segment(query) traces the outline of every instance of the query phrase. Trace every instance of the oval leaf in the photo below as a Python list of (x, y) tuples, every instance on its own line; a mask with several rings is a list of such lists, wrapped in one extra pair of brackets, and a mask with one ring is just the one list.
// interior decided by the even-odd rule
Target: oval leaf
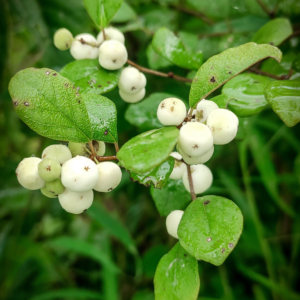
[(268, 57), (272, 57), (279, 61), (281, 60), (282, 54), (278, 48), (270, 45), (258, 45), (254, 43), (248, 43), (237, 47), (226, 50), (220, 54), (212, 57), (205, 63), (201, 67), (198, 71), (194, 79), (191, 87), (189, 99), (191, 108), (194, 108), (200, 100), (205, 98), (215, 90), (232, 78), (259, 61)]
[(120, 164), (128, 170), (133, 171), (139, 173), (144, 173), (148, 172), (164, 162), (169, 156), (176, 144), (178, 139), (179, 131), (176, 127), (166, 127), (156, 130), (152, 130), (141, 134), (133, 138), (123, 145), (119, 152), (117, 154)]
[(162, 257), (157, 267), (154, 279), (155, 297), (156, 300), (195, 300), (197, 299), (200, 287), (200, 280), (198, 272), (198, 263), (196, 259), (190, 255), (177, 243), (171, 250), (171, 251)]
[(270, 21), (258, 30), (254, 36), (252, 40), (254, 42), (258, 44), (270, 44), (275, 46), (279, 45), (293, 33), (293, 30), (290, 21), (287, 19), (283, 19), (279, 18)]
[(120, 70), (114, 71), (110, 71), (105, 69), (100, 66), (98, 60), (90, 59), (86, 59), (82, 60), (76, 60), (66, 65), (60, 72), (61, 75), (69, 79), (76, 86), (80, 93), (89, 93), (102, 94), (110, 91), (117, 86), (120, 75)]
[(237, 244), (243, 228), (243, 217), (241, 212), (235, 203), (225, 198), (217, 196), (204, 196), (193, 201), (186, 209), (179, 225), (178, 232), (179, 239), (181, 246), (189, 252), (193, 256), (199, 260), (203, 260), (218, 266), (222, 264)]
[(110, 100), (104, 96), (93, 94), (83, 94), (82, 97), (84, 99), (89, 116), (93, 133), (93, 140), (103, 141), (110, 143), (114, 143), (118, 141), (117, 124), (117, 112), (115, 104)]
[(135, 12), (132, 7), (127, 4), (126, 2), (122, 2), (122, 3), (119, 9), (112, 19), (111, 21), (115, 23), (122, 23), (127, 22), (131, 20), (135, 20), (136, 18), (137, 17)]
[(84, 143), (92, 140), (92, 130), (87, 110), (83, 98), (77, 91), (72, 82), (62, 76), (55, 71), (46, 68), (40, 69), (30, 68), (18, 72), (11, 80), (9, 86), (9, 91), (16, 111), (20, 118), (32, 129), (41, 135), (52, 139)]
[(299, 81), (295, 80), (283, 80), (281, 81), (274, 81), (266, 88), (265, 92), (265, 96), (274, 111), (287, 126), (290, 127), (294, 126), (300, 122), (300, 85)]
[(175, 36), (173, 32), (172, 32), (166, 28), (160, 28), (155, 34), (152, 41), (152, 45), (154, 50), (159, 54), (167, 59), (174, 64), (183, 68), (190, 69), (197, 69), (202, 65), (203, 59), (202, 53), (195, 53), (193, 54), (187, 51), (184, 46), (180, 39)]

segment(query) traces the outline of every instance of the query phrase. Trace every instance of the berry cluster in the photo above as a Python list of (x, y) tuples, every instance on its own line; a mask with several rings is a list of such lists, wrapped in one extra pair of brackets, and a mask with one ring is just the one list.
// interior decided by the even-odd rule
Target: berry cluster
[[(42, 158), (32, 157), (26, 158), (21, 161), (16, 170), (16, 174), (19, 182), (22, 186), (30, 190), (36, 190), (40, 189), (43, 194), (50, 198), (58, 198), (61, 205), (68, 213), (79, 214), (88, 209), (92, 204), (94, 196), (93, 190), (100, 192), (109, 192), (116, 188), (120, 182), (122, 177), (122, 173), (120, 168), (117, 164), (110, 162), (102, 162), (97, 164), (89, 158), (90, 149), (88, 144), (75, 143), (70, 142), (68, 146), (62, 145), (52, 145), (44, 149), (42, 154)], [(105, 153), (105, 146), (104, 142), (93, 141), (93, 149), (99, 157)]]
[[(236, 115), (232, 112), (226, 109), (220, 109), (215, 102), (203, 99), (198, 104), (196, 109), (187, 114), (184, 102), (176, 98), (167, 98), (158, 105), (157, 116), (162, 125), (171, 125), (180, 127), (179, 137), (178, 142), (176, 147), (177, 151), (170, 154), (176, 161), (172, 172), (169, 178), (178, 180), (182, 178), (183, 183), (187, 191), (191, 192), (187, 166), (190, 165), (192, 183), (196, 194), (204, 193), (211, 185), (213, 181), (213, 176), (211, 170), (203, 164), (210, 160), (214, 152), (214, 145), (223, 145), (232, 141), (236, 136), (238, 129), (239, 121)], [(169, 234), (177, 238), (177, 231), (179, 223), (184, 211), (175, 210), (168, 215), (166, 222), (167, 230)]]

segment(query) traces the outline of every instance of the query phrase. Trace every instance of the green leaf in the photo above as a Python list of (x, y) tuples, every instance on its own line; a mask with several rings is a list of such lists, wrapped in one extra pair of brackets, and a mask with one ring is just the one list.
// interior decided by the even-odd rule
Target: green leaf
[(124, 0), (83, 0), (85, 6), (90, 16), (94, 22), (99, 28), (103, 28), (107, 26), (108, 25), (110, 21), (119, 9), (120, 8), (123, 1)]
[(265, 101), (264, 91), (266, 87), (273, 80), (268, 77), (252, 74), (241, 74), (232, 79), (224, 85), (221, 96), (217, 96), (209, 100), (215, 101), (218, 104), (220, 108), (225, 108), (228, 102), (228, 109), (234, 112), (237, 116), (242, 117), (246, 117), (254, 115), (258, 113), (264, 109), (268, 104), (266, 100)]
[(125, 169), (139, 173), (144, 173), (148, 172), (163, 163), (167, 159), (174, 148), (178, 140), (179, 130), (175, 127), (166, 127), (156, 130), (152, 130), (141, 134), (133, 138), (123, 145), (117, 154), (120, 163)]
[(169, 179), (166, 185), (160, 190), (151, 187), (151, 195), (159, 212), (161, 216), (168, 216), (172, 211), (177, 210), (185, 210), (185, 209), (191, 201), (191, 197), (189, 192), (185, 188), (182, 182), (182, 179), (176, 180)]
[(275, 46), (279, 45), (293, 33), (293, 30), (290, 21), (287, 19), (279, 18), (270, 21), (257, 31), (252, 40), (254, 42), (258, 44), (270, 44)]
[(195, 300), (197, 299), (200, 287), (200, 280), (198, 272), (198, 263), (196, 259), (190, 255), (177, 243), (171, 250), (170, 252), (163, 256), (158, 265), (154, 278), (155, 300)]
[(142, 174), (134, 172), (129, 171), (131, 180), (134, 182), (136, 181), (148, 187), (152, 184), (155, 189), (160, 189), (164, 186), (173, 170), (175, 162), (174, 158), (170, 157), (167, 160), (152, 170), (146, 173)]
[(147, 55), (148, 64), (150, 68), (155, 70), (165, 68), (167, 68), (173, 65), (172, 62), (169, 61), (160, 55), (156, 53), (153, 49), (152, 44), (148, 44), (150, 45), (147, 47), (146, 55)]
[(204, 196), (193, 201), (186, 209), (179, 225), (178, 232), (179, 239), (181, 246), (189, 252), (193, 256), (199, 260), (203, 260), (211, 263), (217, 266), (222, 264), (234, 248), (236, 245), (242, 232), (243, 224), (243, 217), (241, 211), (234, 202), (225, 198), (217, 196)]
[(127, 4), (126, 2), (122, 2), (121, 6), (117, 12), (112, 19), (111, 22), (117, 23), (121, 23), (128, 22), (128, 21), (136, 19), (136, 17), (137, 17), (135, 12), (132, 8), (132, 7)]
[(117, 113), (115, 104), (110, 100), (104, 96), (93, 94), (85, 94), (81, 96), (85, 101), (91, 124), (93, 132), (93, 140), (98, 140), (110, 143), (114, 143), (118, 141), (117, 124)]
[(235, 48), (231, 48), (217, 55), (212, 57), (205, 63), (201, 67), (198, 71), (195, 77), (191, 87), (189, 99), (191, 108), (194, 108), (200, 100), (205, 98), (215, 90), (228, 81), (254, 64), (268, 57), (276, 58), (277, 62), (281, 60), (282, 54), (278, 48), (270, 45), (258, 45), (254, 43), (248, 43)]
[(70, 299), (68, 298), (77, 299), (85, 299), (83, 300), (92, 299), (97, 299), (95, 300), (103, 299), (103, 297), (101, 293), (83, 289), (71, 288), (69, 289), (62, 289), (49, 291), (35, 296), (34, 297), (30, 297), (31, 300), (41, 300), (62, 299)]
[(300, 52), (295, 58), (293, 61), (292, 65), (292, 69), (296, 71), (296, 72), (300, 72)]
[(202, 53), (191, 53), (186, 50), (181, 40), (175, 36), (173, 32), (172, 32), (166, 28), (160, 28), (155, 34), (152, 41), (152, 46), (154, 50), (159, 54), (167, 59), (174, 64), (183, 68), (190, 69), (197, 69), (202, 65), (203, 59)]
[(105, 69), (100, 66), (98, 60), (90, 59), (86, 59), (82, 60), (76, 60), (66, 65), (60, 72), (61, 75), (69, 79), (77, 88), (81, 94), (87, 93), (102, 94), (110, 91), (117, 86), (120, 75), (120, 70), (114, 71), (110, 71)]
[(296, 125), (296, 124), (300, 122), (300, 86), (299, 81), (289, 80), (283, 80), (281, 81), (274, 81), (266, 88), (265, 92), (265, 96), (274, 111), (280, 118), (288, 127), (292, 127)]
[(11, 80), (9, 86), (9, 91), (16, 111), (20, 118), (32, 129), (41, 135), (52, 139), (84, 143), (92, 140), (92, 130), (84, 100), (70, 81), (59, 74), (55, 71), (46, 68), (40, 69), (30, 68), (18, 72)]

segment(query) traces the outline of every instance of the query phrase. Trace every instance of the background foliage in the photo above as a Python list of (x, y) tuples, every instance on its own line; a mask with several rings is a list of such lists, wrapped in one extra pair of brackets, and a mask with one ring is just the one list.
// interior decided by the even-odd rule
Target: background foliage
[[(85, 32), (99, 33), (80, 0), (65, 1), (53, 0), (1, 0), (0, 71), (0, 131), (0, 300), (59, 299), (152, 300), (154, 272), (160, 258), (176, 244), (176, 240), (167, 235), (164, 218), (160, 216), (150, 194), (150, 190), (136, 182), (130, 183), (129, 174), (124, 172), (121, 184), (110, 194), (98, 194), (92, 207), (87, 213), (79, 216), (71, 215), (62, 210), (57, 201), (46, 198), (38, 191), (29, 191), (19, 186), (14, 172), (21, 159), (32, 155), (40, 156), (43, 149), (54, 142), (36, 134), (21, 121), (14, 111), (7, 89), (10, 78), (18, 71), (27, 67), (46, 67), (59, 71), (66, 64), (73, 60), (68, 51), (62, 53), (52, 45), (53, 34), (59, 27), (67, 27), (74, 35)], [(218, 267), (202, 262), (198, 263), (201, 280), (199, 300), (217, 300), (252, 299), (261, 300), (300, 299), (299, 275), (300, 223), (298, 216), (300, 211), (299, 197), (300, 157), (299, 125), (289, 129), (268, 106), (256, 116), (241, 119), (239, 139), (225, 146), (215, 148), (215, 154), (208, 164), (214, 174), (214, 184), (206, 194), (214, 194), (230, 198), (241, 208), (245, 220), (244, 230), (236, 248), (223, 265)], [(224, 50), (259, 38), (254, 34), (271, 19), (257, 2), (233, 0), (222, 1), (174, 0), (153, 1), (149, 0), (128, 0), (113, 19), (113, 24), (126, 33), (126, 45), (130, 59), (144, 66), (184, 76), (195, 75), (158, 56), (150, 45), (154, 33), (163, 26), (175, 32), (188, 51), (202, 51), (204, 60)], [(161, 127), (157, 120), (139, 123), (133, 106), (129, 106), (119, 98), (117, 89), (104, 94), (117, 105), (119, 142), (122, 146), (128, 139), (146, 130)], [(282, 43), (280, 47), (284, 54), (281, 65), (273, 60), (263, 61), (262, 70), (279, 76), (288, 73), (292, 62), (300, 49), (300, 36), (296, 36)], [(187, 101), (190, 86), (167, 79), (147, 75), (147, 96), (154, 92), (171, 94)], [(300, 3), (292, 0), (263, 0), (268, 11), (276, 10), (276, 15), (290, 18), (295, 31), (299, 29)], [(152, 114), (156, 109), (158, 100), (154, 97), (138, 104), (143, 115)], [(108, 146), (107, 155), (114, 153), (114, 149)], [(159, 211), (164, 211), (168, 208), (158, 206)], [(211, 97), (221, 94), (219, 89)], [(186, 196), (183, 192), (183, 202)]]

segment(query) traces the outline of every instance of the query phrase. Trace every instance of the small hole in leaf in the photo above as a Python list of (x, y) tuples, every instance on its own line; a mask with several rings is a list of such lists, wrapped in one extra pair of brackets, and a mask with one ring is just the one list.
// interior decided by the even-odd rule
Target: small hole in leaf
[(65, 83), (65, 86), (68, 87), (68, 83)]
[(212, 240), (211, 236), (210, 238), (209, 236), (206, 240), (207, 242), (211, 242)]
[(80, 89), (80, 87), (77, 87), (77, 91), (81, 90)]
[(108, 130), (105, 130), (104, 135), (107, 135), (108, 134)]
[(45, 74), (48, 75), (51, 73), (48, 71), (46, 71)]
[(28, 102), (24, 102), (25, 107), (26, 106), (29, 106), (29, 103)]
[(228, 246), (229, 248), (233, 248), (234, 244), (233, 246), (233, 243), (229, 243)]
[(14, 106), (17, 106), (18, 104), (18, 102), (16, 100), (14, 103)]

